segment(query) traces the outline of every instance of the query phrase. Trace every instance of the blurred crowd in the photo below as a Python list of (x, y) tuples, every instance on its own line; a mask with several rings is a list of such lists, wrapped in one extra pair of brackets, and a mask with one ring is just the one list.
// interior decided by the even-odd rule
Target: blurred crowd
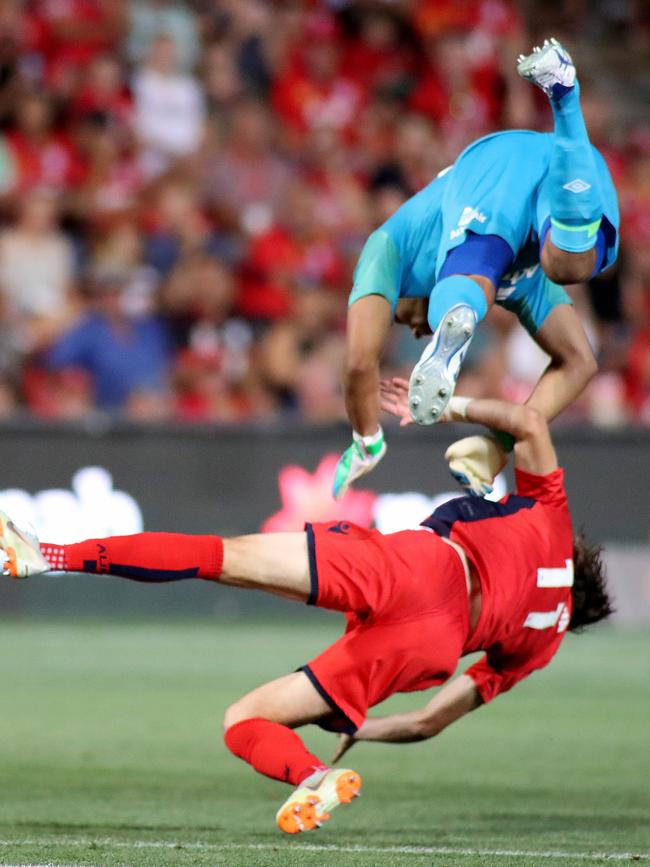
[[(585, 114), (593, 141), (605, 155), (621, 197), (622, 256), (616, 270), (571, 291), (599, 358), (600, 373), (567, 418), (611, 425), (634, 421), (650, 425), (650, 133), (643, 70), (648, 64), (650, 17), (645, 3), (513, 2), (506, 0), (380, 0), (376, 2), (287, 0), (4, 0), (0, 6), (0, 419), (28, 413), (46, 420), (74, 420), (105, 412), (140, 421), (237, 422), (289, 416), (322, 423), (344, 416), (340, 388), (346, 306), (353, 268), (366, 236), (477, 137), (502, 127), (550, 128), (551, 117), (544, 96), (515, 76), (515, 57), (549, 33), (566, 39), (579, 64)], [(509, 313), (494, 309), (474, 341), (459, 392), (525, 399), (546, 361)], [(396, 326), (385, 369), (406, 373), (423, 348)]]

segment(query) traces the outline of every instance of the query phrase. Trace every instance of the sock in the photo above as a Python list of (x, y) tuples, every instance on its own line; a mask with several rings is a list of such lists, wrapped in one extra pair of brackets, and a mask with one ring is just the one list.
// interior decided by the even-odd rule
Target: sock
[(198, 536), (170, 533), (141, 533), (132, 535), (87, 540), (79, 543), (63, 545), (43, 543), (40, 549), (53, 570), (113, 575), (139, 581), (152, 582), (161, 582), (194, 578), (217, 580), (220, 576), (223, 560), (223, 540), (217, 536)]
[(428, 311), (428, 320), (431, 330), (435, 332), (444, 315), (453, 307), (459, 304), (464, 304), (470, 306), (476, 315), (477, 322), (482, 320), (487, 312), (487, 302), (482, 289), (475, 281), (466, 276), (455, 275), (453, 276), (445, 277), (437, 283), (430, 297)]
[(583, 252), (590, 249), (596, 244), (598, 229), (602, 219), (602, 201), (599, 178), (594, 153), (589, 140), (580, 105), (580, 90), (577, 81), (575, 86), (559, 99), (551, 98), (550, 102), (554, 116), (555, 136), (549, 169), (549, 192), (551, 219), (551, 239), (558, 248), (571, 252)]
[(300, 738), (293, 730), (283, 725), (260, 718), (252, 718), (239, 722), (227, 729), (224, 738), (227, 747), (233, 754), (247, 762), (258, 772), (273, 779), (289, 783), (296, 786), (316, 771), (329, 769), (317, 757), (309, 752)]

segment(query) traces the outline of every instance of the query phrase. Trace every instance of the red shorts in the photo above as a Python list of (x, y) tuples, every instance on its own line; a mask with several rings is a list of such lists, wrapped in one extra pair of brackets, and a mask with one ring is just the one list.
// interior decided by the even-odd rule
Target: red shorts
[(309, 602), (318, 606), (346, 613), (348, 622), (345, 634), (303, 669), (318, 691), (333, 709), (333, 714), (324, 721), (323, 726), (338, 731), (355, 731), (365, 719), (368, 709), (395, 693), (426, 689), (445, 682), (455, 670), (469, 632), (469, 608), (465, 572), (458, 554), (435, 533), (424, 528), (384, 535), (346, 522), (307, 524), (312, 590)]

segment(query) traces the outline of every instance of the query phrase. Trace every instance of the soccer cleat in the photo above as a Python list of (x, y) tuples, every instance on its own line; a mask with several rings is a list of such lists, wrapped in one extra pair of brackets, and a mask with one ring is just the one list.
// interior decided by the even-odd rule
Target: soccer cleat
[(5, 560), (2, 564), (2, 574), (14, 578), (25, 578), (45, 572), (50, 570), (50, 565), (41, 553), (38, 539), (33, 535), (18, 528), (4, 512), (0, 510), (0, 556)]
[(414, 368), (410, 378), (408, 400), (411, 418), (420, 425), (430, 425), (440, 420), (453, 393), (461, 365), (474, 333), (477, 323), (477, 318), (472, 308), (464, 304), (459, 304), (449, 310), (442, 319), (432, 339)]
[(292, 793), (279, 810), (276, 816), (276, 823), (283, 832), (293, 834), (316, 829), (329, 819), (332, 810), (342, 804), (347, 804), (360, 795), (361, 781), (359, 774), (349, 769), (329, 769), (312, 775), (302, 782)]
[(558, 99), (570, 90), (576, 83), (576, 70), (571, 56), (553, 36), (550, 40), (546, 39), (541, 47), (535, 47), (532, 53), (526, 56), (520, 55), (517, 62), (517, 71), (519, 75), (537, 85), (551, 98)]

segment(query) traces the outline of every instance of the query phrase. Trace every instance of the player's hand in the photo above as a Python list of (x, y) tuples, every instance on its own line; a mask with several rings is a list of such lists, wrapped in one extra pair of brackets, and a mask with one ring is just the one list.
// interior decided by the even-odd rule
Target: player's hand
[(338, 744), (332, 759), (332, 764), (336, 764), (343, 756), (346, 753), (357, 743), (357, 739), (353, 735), (347, 734), (340, 734), (338, 738)]
[(336, 468), (332, 492), (335, 499), (343, 499), (351, 483), (371, 471), (385, 455), (387, 448), (381, 427), (375, 437), (362, 437), (353, 431), (353, 442), (341, 455)]
[[(413, 423), (408, 404), (409, 384), (405, 379), (394, 377), (394, 378), (380, 381), (380, 404), (382, 409), (400, 419), (400, 427)], [(466, 408), (471, 399), (452, 396), (437, 423), (445, 422), (466, 421)]]
[(398, 377), (393, 378), (380, 381), (380, 405), (382, 410), (391, 414), (400, 420), (400, 426), (405, 426), (414, 422), (409, 412), (408, 401), (408, 381)]
[(464, 438), (453, 443), (446, 451), (445, 458), (448, 462), (451, 474), (468, 493), (473, 496), (483, 497), (492, 492), (492, 484), (494, 479), (507, 463), (507, 454), (494, 438), (487, 436), (479, 435)]

